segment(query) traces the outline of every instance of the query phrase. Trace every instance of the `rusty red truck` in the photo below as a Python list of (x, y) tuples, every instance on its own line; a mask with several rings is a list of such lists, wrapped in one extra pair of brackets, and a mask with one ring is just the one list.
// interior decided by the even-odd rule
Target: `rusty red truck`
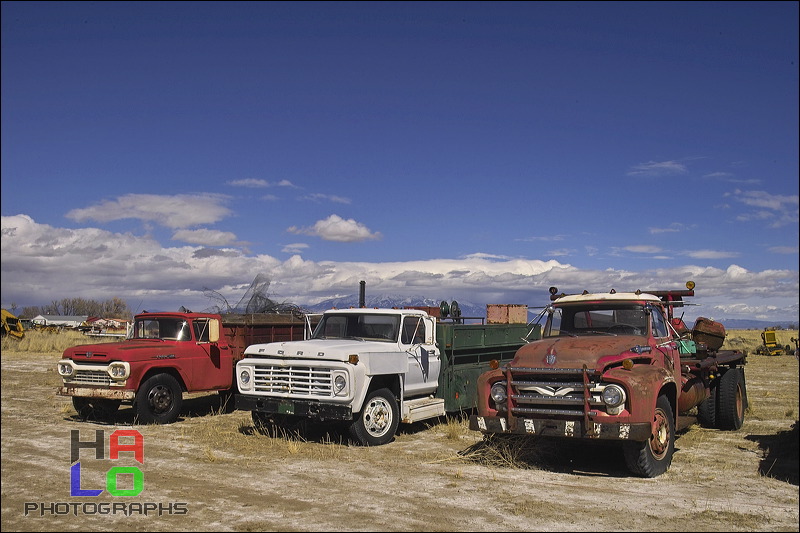
[(747, 400), (744, 369), (746, 353), (736, 350), (720, 350), (725, 338), (725, 328), (716, 321), (699, 317), (691, 330), (672, 311), (684, 305), (683, 299), (694, 295), (694, 282), (688, 282), (683, 290), (561, 294), (554, 287), (550, 289), (551, 303), (539, 317), (546, 318), (542, 338), (523, 345), (511, 361), (501, 366), (497, 364), (479, 377), (477, 413), (470, 417), (470, 428), (485, 434), (517, 434), (559, 438), (600, 439), (620, 442), (628, 469), (640, 477), (656, 477), (669, 469), (675, 448), (677, 417), (696, 408), (697, 420), (704, 426), (727, 430), (738, 430), (743, 423)]
[(252, 344), (303, 339), (312, 325), (307, 315), (263, 313), (249, 314), (215, 314), (184, 312), (145, 312), (135, 316), (130, 332), (124, 341), (76, 346), (66, 349), (56, 367), (63, 383), (56, 394), (72, 397), (73, 406), (81, 418), (112, 419), (123, 402), (133, 404), (139, 423), (173, 423), (181, 414), (183, 393), (219, 391), (222, 408), (232, 409), (236, 385), (234, 374), (236, 362), (242, 358), (245, 348)]

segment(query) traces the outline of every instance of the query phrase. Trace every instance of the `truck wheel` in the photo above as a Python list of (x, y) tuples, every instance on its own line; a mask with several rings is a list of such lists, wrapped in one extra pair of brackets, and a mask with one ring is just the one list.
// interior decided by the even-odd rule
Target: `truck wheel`
[(136, 394), (135, 405), (139, 423), (144, 424), (154, 423), (161, 424), (168, 424), (176, 421), (180, 413), (182, 405), (182, 390), (176, 379), (170, 375), (161, 373), (152, 376), (143, 383)]
[(353, 440), (364, 446), (374, 446), (386, 444), (393, 439), (399, 424), (399, 409), (397, 401), (393, 393), (388, 388), (381, 388), (368, 394), (362, 410), (350, 426), (349, 433)]
[(664, 473), (670, 465), (674, 453), (675, 431), (675, 423), (672, 409), (667, 397), (662, 395), (658, 397), (654, 418), (654, 432), (647, 441), (639, 442), (624, 442), (623, 449), (626, 463), (630, 471), (639, 476), (652, 478)]
[(745, 382), (743, 369), (739, 368), (731, 368), (724, 373), (720, 379), (717, 420), (719, 429), (728, 430), (737, 430), (741, 428), (744, 420), (744, 414), (747, 404)]
[(698, 405), (697, 410), (698, 413), (697, 418), (701, 426), (708, 428), (717, 428), (717, 403), (718, 387), (715, 385), (710, 388), (710, 393), (708, 397)]
[(113, 419), (120, 406), (121, 402), (117, 400), (113, 400), (101, 398), (77, 397), (73, 395), (72, 400), (73, 406), (77, 413), (79, 418), (86, 420), (96, 420), (109, 421)]

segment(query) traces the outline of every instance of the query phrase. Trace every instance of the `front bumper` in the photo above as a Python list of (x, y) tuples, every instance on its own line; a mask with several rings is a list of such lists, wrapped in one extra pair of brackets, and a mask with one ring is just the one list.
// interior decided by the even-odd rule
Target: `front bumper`
[(319, 421), (351, 421), (353, 417), (352, 408), (348, 405), (329, 404), (317, 401), (286, 399), (256, 396), (257, 395), (235, 394), (235, 406), (236, 410), (255, 411), (271, 414), (293, 415)]
[(555, 437), (589, 438), (594, 439), (644, 441), (649, 439), (651, 435), (651, 423), (600, 423), (590, 422), (589, 427), (585, 427), (584, 419), (563, 420), (516, 418), (511, 426), (505, 417), (471, 415), (469, 425), (470, 429), (484, 433), (519, 434), (536, 435)]
[(133, 401), (135, 397), (135, 391), (126, 389), (124, 390), (84, 387), (70, 386), (63, 386), (58, 388), (57, 395), (64, 396), (90, 397), (95, 398), (101, 398), (125, 401)]

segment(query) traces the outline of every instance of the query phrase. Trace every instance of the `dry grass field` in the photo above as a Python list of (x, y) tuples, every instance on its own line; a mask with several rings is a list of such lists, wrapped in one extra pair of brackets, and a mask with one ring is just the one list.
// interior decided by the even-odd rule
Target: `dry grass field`
[[(691, 417), (683, 418), (671, 469), (654, 480), (630, 477), (617, 446), (569, 441), (486, 441), (457, 417), (403, 427), (392, 444), (371, 448), (344, 445), (335, 431), (297, 437), (271, 438), (254, 431), (248, 412), (218, 413), (215, 395), (197, 395), (187, 398), (181, 420), (168, 426), (135, 425), (131, 408), (122, 407), (115, 426), (77, 420), (69, 399), (54, 395), (60, 380), (54, 368), (65, 342), (75, 344), (76, 339), (36, 339), (31, 335), (20, 343), (2, 345), (2, 515), (1, 531), (531, 531), (798, 531), (798, 359), (794, 356), (748, 356), (746, 375), (750, 405), (742, 429), (730, 432), (700, 428)], [(105, 458), (97, 459), (92, 449), (80, 451), (79, 489), (107, 489), (97, 497), (71, 496), (71, 430), (78, 430), (82, 441), (94, 440), (97, 429), (105, 435)], [(135, 498), (111, 494), (106, 473), (115, 467), (138, 468), (142, 476), (142, 491)], [(143, 462), (137, 463), (129, 451), (112, 461), (107, 437), (117, 429), (138, 431), (143, 439)], [(730, 330), (725, 348), (745, 349), (752, 355), (761, 342), (759, 330)], [(796, 331), (779, 331), (779, 341), (787, 345)]]

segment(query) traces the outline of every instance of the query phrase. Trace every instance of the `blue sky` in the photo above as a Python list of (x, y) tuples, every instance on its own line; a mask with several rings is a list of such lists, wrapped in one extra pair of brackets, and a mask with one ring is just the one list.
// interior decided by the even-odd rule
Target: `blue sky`
[(235, 304), (259, 272), (270, 277), (272, 299), (307, 304), (358, 292), (358, 281), (366, 280), (367, 292), (475, 302), (542, 305), (549, 285), (566, 292), (682, 288), (688, 278), (697, 282), (694, 316), (798, 321), (798, 2), (96, 2), (2, 2), (2, 306), (43, 305), (62, 298), (125, 299), (133, 310), (210, 307), (205, 289), (216, 291)]

